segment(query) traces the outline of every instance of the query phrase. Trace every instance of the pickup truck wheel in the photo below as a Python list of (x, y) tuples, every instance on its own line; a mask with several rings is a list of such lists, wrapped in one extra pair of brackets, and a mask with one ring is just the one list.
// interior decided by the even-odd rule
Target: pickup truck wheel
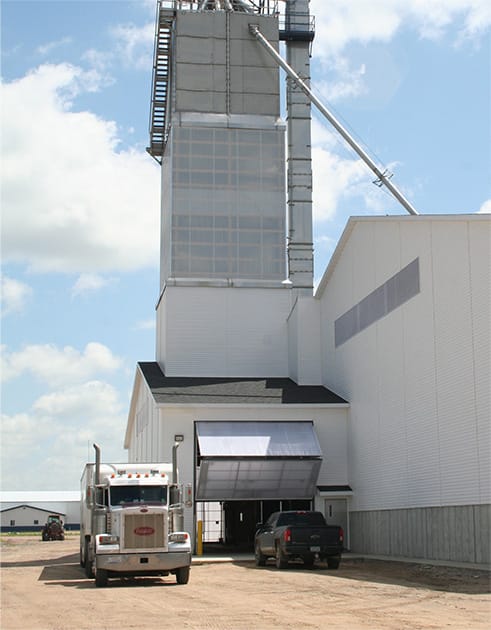
[(279, 545), (276, 545), (276, 551), (275, 558), (276, 568), (279, 569), (284, 569), (286, 568), (288, 564), (288, 560), (287, 559), (283, 553)]
[(267, 558), (266, 556), (261, 553), (260, 548), (258, 543), (256, 543), (255, 548), (255, 562), (256, 566), (265, 566)]
[(95, 583), (96, 587), (106, 587), (108, 583), (108, 571), (103, 569), (97, 569), (96, 572), (95, 579)]
[(327, 563), (328, 569), (332, 569), (334, 570), (339, 568), (340, 560), (339, 558), (335, 557), (331, 557), (327, 558)]
[(189, 565), (185, 567), (181, 567), (176, 570), (176, 580), (177, 584), (187, 584), (189, 580), (190, 569)]
[(309, 555), (302, 558), (304, 566), (307, 567), (312, 567), (314, 563), (315, 559), (315, 556), (311, 555)]

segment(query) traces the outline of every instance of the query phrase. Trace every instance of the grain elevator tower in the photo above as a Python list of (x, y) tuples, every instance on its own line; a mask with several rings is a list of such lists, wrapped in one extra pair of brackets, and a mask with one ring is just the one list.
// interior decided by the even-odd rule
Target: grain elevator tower
[[(290, 81), (287, 88), (287, 124), (281, 119), (279, 66), (251, 35), (250, 26), (256, 24), (266, 39), (278, 50), (280, 39), (286, 40), (289, 61), (307, 81), (309, 77), (309, 47), (313, 36), (307, 0), (292, 0), (288, 2), (232, 0), (166, 1), (158, 2), (149, 152), (162, 166), (160, 294), (157, 307), (157, 360), (167, 376), (287, 376), (288, 366), (285, 326), (294, 298), (302, 294), (311, 296), (313, 283), (310, 142), (310, 102)], [(288, 152), (284, 148), (288, 126)], [(285, 159), (288, 166), (288, 179), (285, 175)]]

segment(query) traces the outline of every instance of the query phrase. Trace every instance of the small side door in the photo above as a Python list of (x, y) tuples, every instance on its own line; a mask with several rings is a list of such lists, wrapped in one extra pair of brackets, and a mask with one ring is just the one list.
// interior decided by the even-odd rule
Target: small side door
[(345, 548), (348, 548), (349, 539), (347, 509), (347, 498), (327, 498), (325, 501), (325, 517), (328, 525), (337, 525), (342, 527), (344, 532), (345, 538), (344, 542)]

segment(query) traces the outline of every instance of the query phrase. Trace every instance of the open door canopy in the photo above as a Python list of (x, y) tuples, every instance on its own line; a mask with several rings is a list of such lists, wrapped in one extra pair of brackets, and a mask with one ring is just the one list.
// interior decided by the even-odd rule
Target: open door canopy
[(309, 498), (313, 496), (322, 460), (322, 453), (311, 421), (275, 422), (232, 422), (201, 421), (196, 423), (196, 430), (199, 453), (199, 470), (196, 499), (202, 501), (279, 499), (296, 499)]

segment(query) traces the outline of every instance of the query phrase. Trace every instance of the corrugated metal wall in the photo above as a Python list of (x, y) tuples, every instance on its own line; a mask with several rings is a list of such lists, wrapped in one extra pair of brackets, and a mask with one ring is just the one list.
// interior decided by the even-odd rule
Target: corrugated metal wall
[[(490, 448), (490, 383), (491, 227), (489, 216), (387, 217), (354, 219), (322, 298), (324, 384), (351, 402), (348, 442), (350, 481), (354, 491), (350, 518), (353, 550), (372, 553), (481, 562), (489, 559)], [(334, 321), (417, 257), (419, 261), (420, 293), (335, 348), (334, 341)]]
[[(490, 437), (489, 428), (490, 406), (490, 255), (491, 221), (477, 217), (386, 217), (357, 221), (322, 298), (324, 383), (351, 403), (349, 440), (350, 476), (355, 493), (352, 506), (355, 511), (486, 503), (490, 502)], [(338, 347), (334, 347), (334, 321), (417, 257), (420, 270), (420, 293)]]
[(487, 564), (491, 563), (490, 542), (489, 534), (491, 523), (491, 505), (468, 505), (392, 510), (384, 510), (350, 513), (351, 551), (379, 555), (383, 555)]

